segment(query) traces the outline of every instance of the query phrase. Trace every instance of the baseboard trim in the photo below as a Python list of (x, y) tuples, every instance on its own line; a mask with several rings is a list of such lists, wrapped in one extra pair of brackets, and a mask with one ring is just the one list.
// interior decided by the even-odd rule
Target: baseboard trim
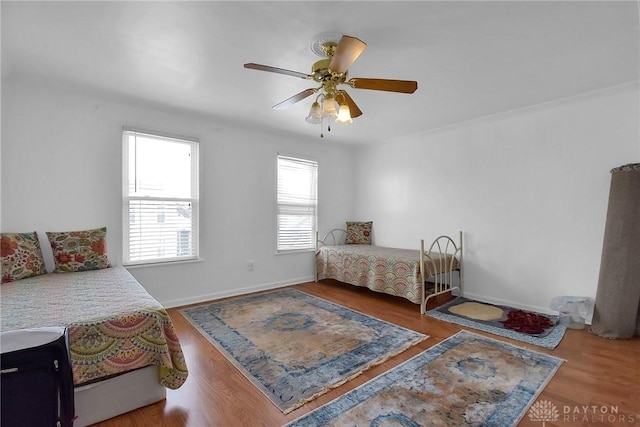
[(278, 282), (274, 282), (250, 286), (206, 294), (185, 298), (169, 300), (159, 302), (166, 308), (174, 308), (230, 297), (268, 290), (280, 288), (306, 282), (314, 281), (314, 276), (309, 276)]

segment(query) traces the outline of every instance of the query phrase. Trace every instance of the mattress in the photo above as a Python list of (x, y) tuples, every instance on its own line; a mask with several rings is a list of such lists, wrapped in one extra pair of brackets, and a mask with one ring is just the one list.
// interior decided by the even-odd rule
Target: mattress
[(183, 353), (171, 319), (166, 311), (136, 280), (127, 270), (120, 266), (105, 269), (70, 273), (52, 273), (3, 284), (0, 293), (0, 331), (47, 326), (67, 326), (69, 331), (69, 346), (75, 387), (85, 385), (154, 364), (159, 367), (161, 385), (171, 389), (179, 388), (186, 380), (188, 373)]

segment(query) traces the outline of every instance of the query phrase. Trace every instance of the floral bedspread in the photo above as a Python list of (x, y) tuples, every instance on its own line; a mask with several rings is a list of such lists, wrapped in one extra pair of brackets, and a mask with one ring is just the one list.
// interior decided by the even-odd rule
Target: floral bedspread
[[(351, 245), (324, 246), (320, 247), (316, 255), (316, 261), (317, 271), (319, 276), (358, 286), (363, 286), (375, 291), (403, 297), (416, 304), (421, 304), (421, 293), (419, 251), (415, 250), (383, 247), (379, 246), (350, 244)], [(425, 264), (425, 273), (427, 277), (440, 273), (441, 262), (427, 262)], [(442, 262), (442, 266), (453, 264), (454, 270), (458, 265), (458, 261), (447, 254), (431, 255), (434, 260), (444, 256), (447, 260)]]
[(2, 331), (45, 326), (68, 326), (69, 346), (75, 386), (97, 381), (106, 377), (151, 365), (159, 365), (160, 383), (167, 388), (176, 389), (185, 382), (188, 372), (182, 350), (172, 322), (166, 311), (136, 280), (127, 270), (119, 266), (98, 270), (68, 273), (51, 273), (0, 285), (1, 313), (0, 327)]

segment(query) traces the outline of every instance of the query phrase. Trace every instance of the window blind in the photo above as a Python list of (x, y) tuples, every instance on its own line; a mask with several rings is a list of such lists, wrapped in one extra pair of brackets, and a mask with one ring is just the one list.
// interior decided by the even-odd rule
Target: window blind
[(198, 258), (198, 221), (199, 203), (198, 180), (198, 145), (196, 141), (139, 132), (125, 129), (123, 133), (124, 147), (124, 189), (123, 193), (124, 245), (124, 264), (129, 265), (194, 259)]
[(277, 251), (303, 250), (315, 248), (315, 234), (317, 219), (317, 182), (318, 166), (316, 161), (278, 155), (277, 160)]

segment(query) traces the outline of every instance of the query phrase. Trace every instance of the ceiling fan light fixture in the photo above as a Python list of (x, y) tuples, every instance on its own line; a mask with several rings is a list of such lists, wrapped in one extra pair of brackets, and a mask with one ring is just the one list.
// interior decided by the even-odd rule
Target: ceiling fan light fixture
[(309, 123), (312, 124), (319, 124), (321, 123), (322, 115), (322, 111), (320, 105), (316, 100), (312, 105), (308, 115), (305, 120)]
[[(244, 63), (245, 68), (281, 74), (312, 81), (319, 85), (314, 88), (309, 88), (273, 106), (273, 109), (282, 110), (320, 91), (305, 119), (309, 124), (320, 124), (322, 129), (325, 117), (333, 119), (337, 124), (352, 124), (354, 118), (360, 117), (363, 113), (351, 97), (346, 91), (339, 89), (339, 85), (346, 85), (354, 89), (363, 89), (410, 94), (415, 93), (419, 84), (415, 81), (368, 78), (347, 78), (349, 69), (367, 47), (366, 43), (356, 37), (327, 32), (316, 35), (310, 44), (311, 51), (321, 58), (312, 65), (311, 74), (253, 63)], [(327, 124), (327, 131), (330, 131), (330, 124)]]
[(348, 105), (346, 104), (341, 104), (339, 110), (338, 115), (335, 121), (339, 124), (349, 124), (353, 123), (353, 120), (350, 113), (350, 109)]

